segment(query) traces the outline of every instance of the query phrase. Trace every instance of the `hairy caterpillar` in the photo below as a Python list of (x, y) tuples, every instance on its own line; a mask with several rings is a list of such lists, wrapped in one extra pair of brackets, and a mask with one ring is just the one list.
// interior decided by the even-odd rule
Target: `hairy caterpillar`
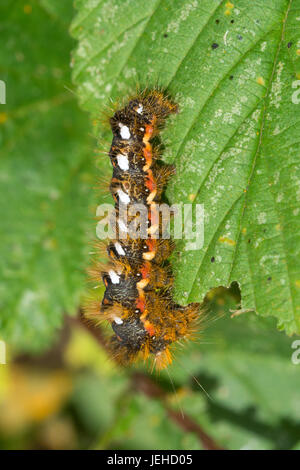
[[(173, 242), (163, 237), (164, 231), (163, 221), (155, 211), (166, 183), (174, 172), (174, 167), (158, 163), (158, 146), (155, 142), (155, 138), (168, 115), (177, 112), (177, 108), (163, 92), (156, 90), (147, 90), (131, 98), (123, 108), (115, 112), (110, 121), (113, 137), (109, 155), (113, 169), (110, 187), (119, 221), (119, 228), (114, 239), (109, 242), (106, 248), (109, 259), (109, 266), (102, 267), (98, 262), (91, 274), (98, 283), (101, 275), (105, 286), (105, 293), (101, 304), (97, 301), (91, 309), (97, 319), (106, 320), (111, 324), (113, 333), (109, 340), (109, 347), (118, 363), (125, 364), (153, 355), (155, 366), (159, 369), (164, 368), (172, 362), (170, 346), (179, 339), (189, 337), (194, 330), (199, 314), (199, 304), (179, 305), (172, 300), (173, 275), (167, 261), (174, 248)], [(134, 204), (143, 204), (147, 212), (147, 228), (145, 237), (133, 237), (129, 230), (129, 224), (136, 220), (134, 215), (128, 216), (125, 223), (120, 210), (125, 207), (127, 214)], [(120, 236), (120, 226), (126, 235)]]

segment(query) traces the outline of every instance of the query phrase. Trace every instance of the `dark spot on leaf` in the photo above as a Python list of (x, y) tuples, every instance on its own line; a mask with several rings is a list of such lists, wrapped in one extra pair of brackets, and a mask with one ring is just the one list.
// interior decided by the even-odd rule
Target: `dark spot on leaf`
[(212, 257), (211, 260), (212, 264), (215, 260), (215, 257)]
[(292, 46), (292, 42), (289, 42), (287, 45), (288, 49), (289, 48)]
[(215, 49), (219, 47), (220, 46), (216, 43), (213, 43), (211, 47), (213, 48), (211, 49)]

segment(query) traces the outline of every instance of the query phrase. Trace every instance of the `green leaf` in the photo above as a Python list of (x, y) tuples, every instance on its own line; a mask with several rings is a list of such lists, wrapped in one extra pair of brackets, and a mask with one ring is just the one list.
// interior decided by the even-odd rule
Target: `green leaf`
[(8, 346), (13, 345), (24, 350), (37, 350), (48, 345), (62, 321), (64, 312), (74, 313), (79, 306), (81, 294), (85, 285), (84, 267), (88, 259), (87, 229), (93, 227), (88, 209), (91, 194), (92, 172), (88, 119), (77, 107), (76, 99), (70, 91), (70, 75), (69, 71), (70, 53), (73, 43), (68, 34), (68, 24), (72, 11), (72, 1), (64, 2), (64, 16), (55, 15), (55, 5), (62, 2), (48, 2), (27, 2), (10, 0), (2, 3), (0, 8), (2, 21), (1, 28), (3, 42), (6, 46), (1, 48), (1, 79), (5, 81), (7, 90), (6, 105), (1, 105), (0, 139), (1, 143), (0, 158), (1, 211), (0, 250), (1, 293), (0, 338), (7, 340)]
[(300, 179), (299, 152), (300, 109), (299, 102), (300, 55), (298, 33), (300, 12), (297, 0), (253, 1), (188, 0), (179, 2), (168, 0), (142, 2), (135, 0), (77, 2), (78, 13), (70, 31), (80, 41), (73, 57), (73, 77), (82, 107), (97, 116), (109, 102), (109, 98), (122, 98), (138, 84), (152, 86), (158, 84), (168, 89), (180, 105), (180, 112), (167, 126), (162, 138), (166, 148), (164, 160), (176, 163), (177, 174), (166, 191), (169, 201), (205, 205), (204, 248), (187, 252), (185, 240), (179, 243), (180, 254), (174, 262), (177, 300), (184, 302), (200, 301), (210, 288), (221, 285), (228, 286), (236, 280), (241, 288), (243, 309), (254, 309), (261, 316), (275, 315), (280, 329), (285, 328), (288, 334), (300, 332), (300, 279), (299, 266), (300, 244), (299, 189)]

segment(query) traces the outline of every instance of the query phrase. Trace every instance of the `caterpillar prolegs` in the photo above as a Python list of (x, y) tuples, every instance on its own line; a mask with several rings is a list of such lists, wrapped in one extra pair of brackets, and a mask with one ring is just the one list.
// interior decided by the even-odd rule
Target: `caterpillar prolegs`
[[(173, 242), (164, 236), (164, 224), (156, 208), (161, 200), (162, 192), (168, 180), (174, 172), (174, 166), (162, 165), (158, 160), (158, 145), (155, 138), (169, 115), (177, 112), (177, 107), (163, 92), (156, 90), (149, 90), (138, 94), (130, 99), (124, 107), (114, 113), (110, 120), (113, 137), (109, 155), (113, 169), (110, 190), (114, 199), (118, 222), (118, 227), (115, 238), (109, 241), (107, 248), (109, 263), (107, 269), (96, 269), (98, 275), (100, 270), (105, 287), (105, 291), (101, 306), (98, 301), (94, 307), (96, 318), (107, 320), (111, 325), (113, 333), (109, 340), (109, 347), (116, 360), (122, 364), (127, 364), (140, 358), (145, 359), (152, 355), (156, 367), (161, 370), (172, 362), (170, 348), (173, 343), (192, 334), (199, 316), (199, 304), (194, 303), (186, 306), (181, 306), (174, 302), (172, 296), (173, 276), (167, 261), (174, 248)], [(127, 216), (134, 204), (142, 204), (146, 209), (147, 225), (145, 237), (131, 235), (128, 225), (135, 221), (135, 215)], [(125, 206), (127, 218), (125, 222), (121, 213)]]

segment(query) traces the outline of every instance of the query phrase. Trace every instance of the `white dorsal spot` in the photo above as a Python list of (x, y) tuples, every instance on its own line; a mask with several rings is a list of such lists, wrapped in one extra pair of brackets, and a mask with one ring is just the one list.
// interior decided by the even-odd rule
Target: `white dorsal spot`
[(142, 114), (143, 110), (143, 105), (139, 103), (139, 105), (137, 109), (136, 108), (136, 112), (139, 114)]
[(122, 203), (126, 205), (129, 204), (130, 200), (130, 197), (121, 189), (120, 188), (117, 192), (120, 200)]
[(117, 252), (120, 256), (125, 256), (125, 252), (120, 243), (118, 242), (115, 243), (115, 248)]
[(130, 131), (128, 127), (128, 126), (125, 125), (121, 123), (119, 123), (120, 130), (120, 134), (122, 138), (123, 139), (127, 140), (130, 139), (131, 136)]
[(126, 171), (129, 169), (129, 164), (128, 157), (126, 155), (118, 154), (117, 157), (117, 161), (119, 166), (121, 170)]
[(120, 281), (120, 276), (113, 270), (109, 270), (109, 273), (108, 273), (112, 283), (114, 284), (118, 284)]

